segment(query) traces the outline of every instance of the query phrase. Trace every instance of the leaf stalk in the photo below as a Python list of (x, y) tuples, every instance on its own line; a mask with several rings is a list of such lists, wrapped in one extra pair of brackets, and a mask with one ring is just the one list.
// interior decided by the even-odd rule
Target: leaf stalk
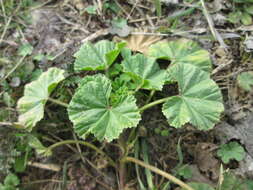
[(163, 98), (150, 103), (143, 106), (144, 107), (139, 108), (139, 111), (142, 112), (147, 109), (156, 105), (166, 102), (170, 97), (165, 97), (167, 98)]
[(125, 157), (123, 161), (126, 162), (132, 162), (139, 165), (152, 171), (155, 173), (156, 173), (171, 181), (176, 184), (187, 190), (194, 190), (194, 189), (182, 181), (172, 175), (157, 168), (142, 161), (132, 157)]
[(48, 100), (54, 103), (62, 106), (68, 108), (68, 104), (63, 102), (49, 97)]
[(68, 144), (80, 144), (90, 148), (94, 150), (98, 153), (105, 156), (111, 165), (112, 166), (116, 168), (116, 163), (104, 152), (100, 149), (98, 148), (94, 145), (90, 143), (84, 141), (78, 140), (63, 140), (65, 141), (61, 141), (54, 144), (48, 147), (46, 151), (51, 151), (55, 148), (59, 146), (65, 145)]
[[(147, 109), (156, 105), (166, 102), (170, 97), (166, 97), (166, 98), (159, 99), (155, 101), (145, 105), (143, 107), (139, 108), (139, 111), (142, 112)], [(54, 103), (62, 106), (67, 108), (68, 106), (68, 104), (63, 102), (49, 97), (48, 100)]]

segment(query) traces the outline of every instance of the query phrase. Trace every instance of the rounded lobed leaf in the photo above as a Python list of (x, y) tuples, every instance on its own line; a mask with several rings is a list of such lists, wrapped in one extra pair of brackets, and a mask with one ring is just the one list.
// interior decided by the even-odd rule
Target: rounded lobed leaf
[(238, 161), (240, 161), (244, 159), (245, 155), (246, 154), (244, 149), (239, 143), (235, 142), (230, 142), (230, 143), (222, 145), (218, 151), (217, 150), (217, 154), (220, 158), (221, 156), (222, 161), (226, 164), (228, 164), (230, 160), (234, 159)]
[(178, 40), (169, 42), (160, 42), (150, 46), (148, 55), (157, 59), (165, 59), (171, 61), (171, 65), (178, 64), (190, 64), (195, 66), (206, 72), (210, 72), (212, 67), (211, 60), (209, 54), (209, 52), (201, 48), (196, 42), (186, 39), (182, 39)]
[(20, 98), (17, 104), (17, 108), (20, 114), (18, 120), (18, 124), (19, 124), (31, 132), (32, 128), (36, 125), (36, 123), (42, 119), (44, 115), (44, 107), (47, 100), (49, 96), (54, 89), (60, 81), (61, 81), (65, 78), (64, 75), (64, 70), (63, 70), (56, 68), (51, 68), (47, 71), (43, 73), (42, 73), (38, 79), (30, 83), (25, 86), (24, 95), (22, 98)]
[(20, 180), (19, 179), (15, 174), (11, 173), (7, 175), (4, 181), (4, 184), (7, 188), (7, 186), (11, 186), (13, 188), (18, 185), (20, 184)]
[(247, 72), (244, 72), (238, 75), (237, 79), (238, 85), (242, 88), (247, 91), (251, 91), (253, 88), (253, 72), (251, 71)]
[(170, 67), (169, 72), (173, 79), (173, 80), (177, 81), (179, 90), (179, 95), (170, 97), (167, 102), (164, 103), (162, 111), (167, 118), (169, 123), (174, 127), (178, 128), (189, 122), (198, 128), (198, 129), (205, 130), (211, 129), (215, 124), (215, 123), (219, 121), (221, 112), (223, 112), (224, 108), (222, 101), (222, 96), (218, 86), (211, 78), (210, 80), (209, 74), (201, 70), (196, 67), (189, 64), (178, 64)]
[(75, 71), (90, 70), (104, 70), (108, 68), (115, 60), (119, 54), (121, 50), (125, 45), (125, 43), (119, 43), (115, 45), (115, 43), (107, 40), (103, 40), (98, 42), (94, 45), (88, 42), (82, 45), (79, 51), (74, 54), (74, 56), (76, 59), (74, 63), (74, 67)]
[(80, 137), (85, 138), (90, 132), (100, 141), (105, 139), (110, 142), (114, 139), (118, 138), (123, 129), (127, 128), (136, 127), (139, 122), (141, 118), (138, 109), (136, 105), (134, 96), (130, 95), (124, 95), (120, 97), (116, 104), (111, 104), (110, 99), (112, 93), (112, 89), (110, 80), (103, 75), (99, 74), (91, 76), (85, 77), (81, 85), (77, 90), (72, 99), (69, 105), (68, 109), (69, 119), (73, 122), (75, 131)]
[(154, 58), (148, 58), (141, 54), (137, 54), (135, 55), (130, 57), (122, 62), (123, 67), (125, 72), (133, 78), (133, 79), (141, 88), (155, 90), (162, 90), (166, 77), (166, 71), (159, 68), (159, 66), (156, 62)]

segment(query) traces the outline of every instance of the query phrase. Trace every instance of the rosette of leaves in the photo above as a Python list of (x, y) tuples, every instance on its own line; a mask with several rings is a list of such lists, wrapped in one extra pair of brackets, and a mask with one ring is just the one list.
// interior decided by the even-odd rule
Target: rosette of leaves
[(167, 71), (168, 75), (168, 82), (177, 82), (178, 84), (179, 95), (170, 97), (167, 100), (164, 104), (162, 110), (170, 125), (177, 128), (182, 127), (185, 123), (190, 123), (199, 129), (204, 130), (210, 129), (219, 121), (221, 112), (223, 112), (224, 108), (222, 102), (222, 96), (218, 86), (210, 77), (211, 65), (211, 61), (208, 52), (199, 47), (195, 42), (183, 39), (181, 40), (170, 42), (163, 42), (152, 45), (149, 51), (149, 55), (158, 59), (164, 59), (170, 61)]
[(30, 131), (31, 131), (38, 121), (40, 121), (44, 116), (44, 107), (50, 95), (57, 85), (60, 82), (65, 78), (64, 75), (64, 71), (60, 69), (56, 68), (50, 68), (49, 70), (41, 74), (39, 78), (36, 80), (30, 83), (25, 86), (24, 95), (24, 96), (20, 98), (17, 104), (17, 108), (20, 114), (18, 120), (17, 124)]
[[(74, 130), (81, 138), (85, 138), (88, 134), (92, 134), (99, 140), (111, 141), (119, 137), (122, 131), (127, 128), (136, 127), (141, 119), (140, 112), (152, 106), (159, 104), (164, 103), (162, 110), (171, 126), (178, 128), (183, 126), (186, 123), (191, 123), (199, 129), (204, 130), (212, 128), (219, 120), (220, 115), (223, 110), (222, 98), (221, 93), (216, 83), (210, 78), (211, 62), (208, 52), (200, 47), (196, 42), (184, 39), (170, 42), (160, 42), (151, 46), (148, 58), (141, 54), (137, 54), (133, 55), (129, 49), (124, 48), (124, 43), (115, 44), (108, 41), (100, 41), (95, 44), (85, 43), (75, 55), (76, 59), (74, 65), (76, 71), (84, 70), (105, 71), (106, 76), (102, 74), (98, 74), (84, 77), (79, 83), (78, 87), (69, 104), (68, 109), (68, 114), (70, 119), (74, 125)], [(26, 128), (31, 130), (40, 119), (43, 118), (45, 104), (48, 99), (51, 92), (60, 81), (64, 79), (63, 72), (64, 71), (54, 68), (42, 74), (36, 81), (26, 85), (24, 97), (18, 101), (18, 107), (21, 114), (18, 121)], [(167, 97), (150, 103), (140, 108), (136, 105), (136, 99), (133, 95), (140, 89), (144, 89), (154, 91), (162, 89), (165, 82), (172, 83), (177, 81), (179, 93), (177, 96)], [(166, 70), (160, 69), (156, 59), (165, 59), (171, 62)], [(119, 67), (115, 67), (119, 60), (115, 61), (121, 51), (123, 59)], [(130, 82), (135, 88), (127, 86)], [(117, 83), (116, 79), (120, 79)], [(125, 84), (123, 80), (127, 80)]]
[(74, 54), (75, 59), (74, 66), (75, 71), (90, 70), (105, 70), (109, 68), (109, 67), (115, 60), (119, 54), (121, 50), (125, 45), (125, 43), (123, 42), (115, 44), (114, 42), (111, 42), (107, 40), (104, 40), (100, 41), (95, 44), (89, 43), (91, 42), (84, 43), (79, 50), (79, 51)]
[(141, 118), (136, 103), (136, 98), (132, 95), (126, 95), (118, 96), (118, 100), (111, 102), (112, 90), (111, 81), (103, 75), (99, 74), (98, 75), (90, 76), (85, 77), (82, 82), (72, 99), (70, 103), (68, 108), (68, 112), (70, 120), (74, 123), (74, 127), (75, 131), (80, 137), (85, 138), (88, 134), (92, 134), (99, 140), (106, 140), (110, 142), (114, 139), (118, 138), (123, 129), (127, 128), (136, 127)]

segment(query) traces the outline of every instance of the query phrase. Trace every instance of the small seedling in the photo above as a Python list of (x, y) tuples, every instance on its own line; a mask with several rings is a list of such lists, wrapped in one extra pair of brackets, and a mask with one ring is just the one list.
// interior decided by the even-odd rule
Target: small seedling
[(245, 155), (245, 151), (244, 149), (239, 143), (235, 142), (229, 142), (231, 143), (221, 145), (220, 149), (218, 150), (217, 154), (222, 160), (225, 164), (228, 164), (230, 160), (236, 159), (234, 160), (240, 161), (244, 159)]
[(14, 174), (11, 173), (5, 177), (4, 182), (2, 185), (0, 182), (0, 190), (15, 190), (19, 189), (17, 187), (20, 183), (19, 178)]
[(237, 82), (239, 86), (240, 87), (246, 91), (251, 91), (253, 88), (253, 72), (244, 72), (240, 74), (239, 74), (237, 78)]

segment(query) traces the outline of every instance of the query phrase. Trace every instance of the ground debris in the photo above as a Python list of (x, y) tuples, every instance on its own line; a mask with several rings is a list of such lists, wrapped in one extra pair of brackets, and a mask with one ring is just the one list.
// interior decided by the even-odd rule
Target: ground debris
[(217, 181), (219, 176), (219, 172), (220, 164), (219, 160), (215, 158), (215, 151), (217, 147), (215, 144), (209, 143), (198, 143), (195, 148), (194, 156), (196, 164), (200, 171), (201, 172), (208, 178), (214, 181)]
[(247, 155), (245, 159), (243, 161), (239, 162), (239, 166), (236, 170), (236, 173), (240, 174), (240, 175), (245, 177), (248, 176), (253, 177), (253, 140), (252, 142), (253, 136), (253, 114), (251, 113), (246, 118), (239, 120), (241, 121), (236, 122), (232, 125), (226, 122), (224, 122), (218, 125), (215, 129), (216, 134), (219, 139), (223, 144), (231, 140), (238, 140), (245, 147)]

